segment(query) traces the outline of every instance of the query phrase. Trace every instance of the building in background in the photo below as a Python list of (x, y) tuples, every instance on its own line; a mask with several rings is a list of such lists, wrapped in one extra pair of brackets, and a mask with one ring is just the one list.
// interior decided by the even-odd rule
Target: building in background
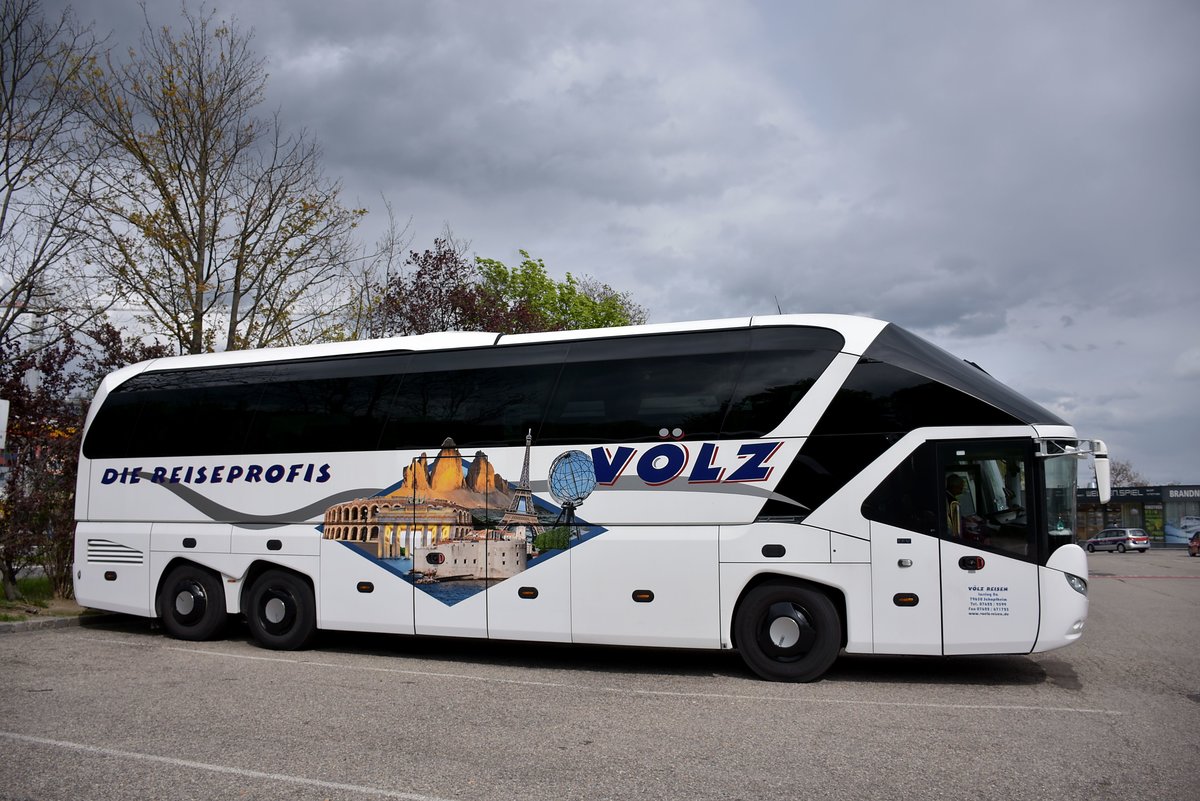
[(1110, 503), (1099, 505), (1096, 489), (1078, 489), (1079, 526), (1078, 539), (1086, 539), (1107, 527), (1132, 527), (1144, 529), (1156, 543), (1183, 545), (1191, 535), (1200, 529), (1200, 485), (1168, 485), (1160, 486), (1113, 488)]

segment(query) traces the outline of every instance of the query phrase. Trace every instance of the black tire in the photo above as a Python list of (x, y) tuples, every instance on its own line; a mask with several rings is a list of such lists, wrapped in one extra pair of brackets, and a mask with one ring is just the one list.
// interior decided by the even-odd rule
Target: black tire
[(1126, 546), (1122, 543), (1118, 543), (1116, 550), (1120, 553), (1125, 553), (1126, 551)]
[(1090, 553), (1094, 553), (1095, 551), (1095, 546), (1090, 543), (1086, 545), (1086, 550)]
[(762, 678), (774, 681), (806, 682), (815, 680), (825, 673), (835, 660), (841, 647), (842, 627), (838, 611), (830, 599), (818, 591), (790, 583), (770, 582), (756, 587), (745, 596), (735, 616), (734, 629), (737, 647), (748, 667)]
[(226, 603), (223, 585), (219, 578), (206, 570), (195, 565), (181, 564), (171, 570), (160, 586), (157, 599), (157, 606), (164, 628), (170, 636), (179, 639), (197, 641), (212, 639), (222, 632), (227, 622)]
[(254, 639), (263, 647), (275, 650), (299, 650), (308, 645), (316, 631), (315, 601), (312, 589), (307, 582), (293, 574), (277, 570), (269, 570), (255, 580), (247, 594), (246, 619)]

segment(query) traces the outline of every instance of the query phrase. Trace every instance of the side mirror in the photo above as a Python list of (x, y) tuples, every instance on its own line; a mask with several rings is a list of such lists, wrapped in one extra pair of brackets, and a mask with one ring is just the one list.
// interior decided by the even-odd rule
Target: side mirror
[(1092, 440), (1093, 465), (1100, 504), (1107, 504), (1111, 497), (1110, 463), (1106, 444), (1100, 440)]

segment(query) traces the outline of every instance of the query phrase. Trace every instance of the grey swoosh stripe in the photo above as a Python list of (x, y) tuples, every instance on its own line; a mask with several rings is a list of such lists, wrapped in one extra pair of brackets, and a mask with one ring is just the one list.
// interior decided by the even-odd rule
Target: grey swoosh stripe
[[(248, 514), (231, 509), (216, 502), (183, 484), (171, 484), (163, 482), (158, 484), (206, 516), (217, 522), (257, 524), (256, 527), (271, 528), (292, 524), (307, 522), (313, 515), (324, 512), (329, 506), (346, 501), (373, 496), (382, 491), (379, 487), (347, 490), (327, 496), (298, 509), (285, 512), (267, 515)], [(152, 479), (152, 473), (141, 471), (138, 475), (144, 479)]]

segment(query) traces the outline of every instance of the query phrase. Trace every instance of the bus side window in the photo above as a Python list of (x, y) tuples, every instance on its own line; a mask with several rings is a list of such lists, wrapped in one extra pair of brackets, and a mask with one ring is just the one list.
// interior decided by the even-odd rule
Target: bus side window
[(672, 438), (717, 438), (744, 360), (750, 332), (743, 330), (623, 338), (618, 340), (586, 340), (573, 343), (549, 409), (540, 439), (543, 443), (603, 441), (622, 442), (658, 439), (664, 428)]
[(452, 438), (460, 447), (523, 445), (527, 433), (532, 430), (535, 440), (568, 349), (564, 344), (504, 347), (455, 352), (416, 353), (400, 383), (380, 445), (382, 449), (435, 448), (446, 437)]
[(1028, 484), (1029, 443), (1025, 442), (980, 440), (975, 442), (942, 443), (939, 448), (943, 493), (942, 536), (969, 545), (1028, 559), (1036, 559), (1034, 529), (1027, 510), (1027, 497), (1032, 489)]
[(903, 460), (877, 487), (867, 498), (862, 507), (862, 513), (867, 519), (918, 533), (936, 536), (939, 531), (939, 519), (945, 512), (939, 508), (939, 499), (935, 484), (935, 454), (933, 445), (927, 442)]
[(740, 374), (734, 396), (722, 427), (722, 438), (755, 438), (765, 436), (783, 421), (827, 368), (844, 344), (842, 336), (835, 331), (819, 328), (766, 328), (752, 330), (750, 348)]

